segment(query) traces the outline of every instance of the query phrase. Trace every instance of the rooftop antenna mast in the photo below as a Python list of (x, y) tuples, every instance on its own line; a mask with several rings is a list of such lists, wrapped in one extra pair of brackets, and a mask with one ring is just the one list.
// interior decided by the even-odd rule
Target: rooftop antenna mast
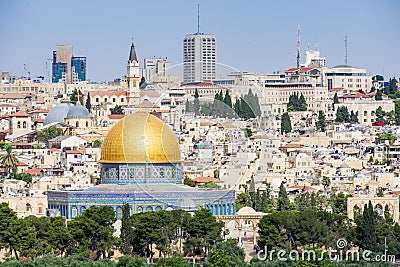
[(201, 33), (200, 32), (199, 30), (200, 26), (200, 17), (199, 4), (198, 5), (198, 10), (197, 14), (198, 12), (197, 21), (197, 34)]
[(301, 67), (300, 66), (300, 28), (301, 30), (300, 25), (298, 25), (297, 34), (297, 53), (296, 57), (297, 61), (297, 68)]
[(348, 49), (347, 42), (347, 34), (345, 37), (345, 64), (346, 66), (348, 61), (347, 54), (347, 47)]

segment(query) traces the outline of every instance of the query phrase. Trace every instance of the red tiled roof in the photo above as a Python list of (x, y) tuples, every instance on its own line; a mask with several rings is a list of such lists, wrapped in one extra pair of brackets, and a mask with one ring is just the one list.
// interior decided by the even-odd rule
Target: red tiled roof
[(22, 166), (20, 167), (25, 166), (29, 166), (29, 165), (23, 162), (19, 161), (17, 164), (17, 166)]
[(201, 82), (197, 84), (195, 85), (197, 86), (211, 86), (214, 84), (211, 82)]
[(33, 176), (39, 176), (41, 175), (40, 171), (42, 170), (38, 168), (31, 168), (33, 169), (29, 169), (25, 172), (28, 174), (29, 174)]
[(34, 122), (43, 123), (44, 123), (44, 119), (38, 119), (34, 120)]
[(0, 103), (0, 106), (9, 107), (17, 107), (17, 105), (15, 105), (7, 103)]
[(211, 177), (198, 177), (192, 180), (196, 183), (199, 183), (214, 182), (218, 180), (218, 179)]
[(16, 112), (11, 114), (10, 113), (9, 117), (27, 117), (31, 116), (31, 115), (24, 112)]
[(366, 98), (368, 97), (364, 94), (357, 91), (356, 92), (352, 92), (339, 97), (340, 98)]
[(341, 91), (346, 89), (342, 87), (338, 87), (336, 88), (331, 88), (330, 91)]
[(109, 120), (110, 119), (117, 120), (124, 118), (126, 116), (123, 114), (112, 114), (108, 115)]
[(312, 187), (308, 186), (290, 186), (287, 188), (296, 189), (302, 190), (303, 189), (307, 191), (316, 191), (316, 189)]
[(60, 150), (56, 148), (50, 148), (49, 151), (54, 152), (59, 152)]

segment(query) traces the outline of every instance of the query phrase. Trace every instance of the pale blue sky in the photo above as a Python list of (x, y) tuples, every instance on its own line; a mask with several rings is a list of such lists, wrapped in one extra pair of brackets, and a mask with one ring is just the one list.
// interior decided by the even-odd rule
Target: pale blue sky
[(142, 66), (144, 58), (155, 57), (168, 57), (172, 65), (182, 63), (182, 41), (185, 34), (197, 32), (197, 3), (201, 4), (200, 32), (216, 34), (218, 46), (218, 62), (240, 70), (252, 72), (270, 72), (295, 67), (297, 25), (301, 25), (301, 40), (302, 62), (308, 42), (312, 48), (317, 39), (322, 56), (326, 57), (328, 67), (344, 63), (344, 36), (348, 35), (348, 64), (358, 67), (365, 67), (370, 74), (384, 74), (385, 78), (400, 75), (400, 1), (394, 0), (373, 1), (369, 0), (346, 0), (324, 1), (320, 0), (276, 1), (219, 1), (215, 0), (145, 1), (121, 1), (69, 0), (65, 1), (51, 0), (0, 0), (0, 70), (7, 71), (16, 76), (25, 75), (24, 62), (33, 75), (46, 75), (46, 59), (50, 59), (57, 44), (73, 45), (75, 56), (87, 56), (88, 78), (96, 82), (108, 81), (122, 76), (126, 73), (125, 66), (129, 53), (131, 38), (134, 37), (137, 54)]

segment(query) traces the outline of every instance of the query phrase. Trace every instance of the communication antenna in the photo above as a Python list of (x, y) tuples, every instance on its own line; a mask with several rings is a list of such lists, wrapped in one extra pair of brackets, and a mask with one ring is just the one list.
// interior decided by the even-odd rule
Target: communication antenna
[(296, 54), (297, 62), (297, 68), (301, 67), (300, 66), (300, 29), (301, 31), (300, 25), (298, 25), (297, 34), (297, 56)]
[(27, 66), (24, 62), (23, 66), (24, 64), (24, 71), (25, 71), (27, 75), (27, 79), (30, 80), (31, 78), (30, 77), (31, 73), (30, 72), (27, 68)]
[(198, 10), (197, 14), (198, 12), (197, 21), (197, 34), (201, 33), (200, 32), (199, 30), (200, 26), (200, 17), (199, 4), (198, 5)]
[(315, 48), (316, 51), (318, 51), (318, 41), (316, 41)]
[(348, 61), (347, 52), (347, 47), (348, 49), (347, 40), (347, 34), (345, 37), (345, 64), (346, 66)]

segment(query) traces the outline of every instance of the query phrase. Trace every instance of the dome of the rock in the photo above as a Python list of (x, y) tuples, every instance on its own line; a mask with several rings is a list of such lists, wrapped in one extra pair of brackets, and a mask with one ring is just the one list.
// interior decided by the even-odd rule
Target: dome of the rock
[(171, 128), (160, 119), (146, 112), (137, 112), (123, 118), (119, 121), (111, 128), (106, 136), (102, 145), (101, 156), (101, 163), (175, 163), (180, 162), (180, 152), (177, 139)]

